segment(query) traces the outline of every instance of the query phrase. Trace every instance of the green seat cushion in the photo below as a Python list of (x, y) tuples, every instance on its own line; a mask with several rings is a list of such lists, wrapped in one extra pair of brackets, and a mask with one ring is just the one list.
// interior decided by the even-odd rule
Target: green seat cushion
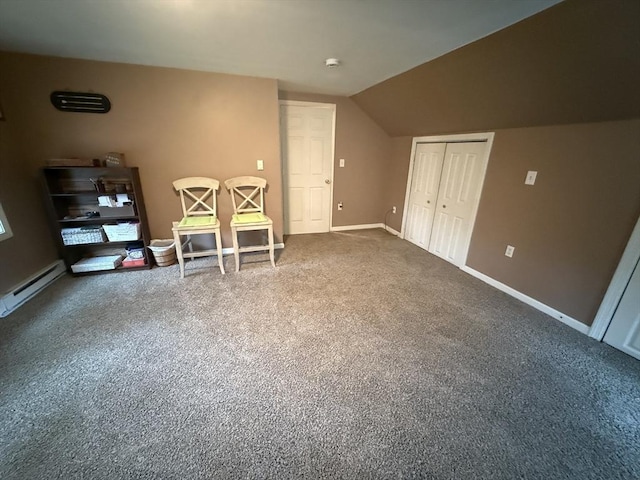
[(242, 224), (257, 223), (261, 223), (268, 222), (268, 217), (261, 213), (246, 213), (242, 214), (234, 214), (232, 217), (234, 223)]
[(217, 222), (217, 217), (213, 216), (200, 216), (196, 217), (185, 217), (179, 222), (179, 227), (198, 227), (211, 225), (215, 225)]

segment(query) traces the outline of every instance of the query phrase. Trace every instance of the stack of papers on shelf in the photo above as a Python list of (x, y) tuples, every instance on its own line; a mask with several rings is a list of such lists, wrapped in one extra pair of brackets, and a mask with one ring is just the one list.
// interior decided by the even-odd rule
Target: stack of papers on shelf
[(99, 206), (115, 208), (120, 207), (126, 206), (133, 205), (133, 200), (126, 194), (116, 194), (115, 197), (110, 195), (106, 195), (98, 196), (98, 200)]

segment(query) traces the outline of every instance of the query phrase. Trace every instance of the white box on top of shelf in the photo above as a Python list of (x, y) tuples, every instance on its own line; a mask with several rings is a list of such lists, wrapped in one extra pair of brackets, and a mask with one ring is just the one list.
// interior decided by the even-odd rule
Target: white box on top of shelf
[(136, 222), (126, 222), (128, 223), (106, 224), (102, 226), (110, 242), (123, 241), (132, 241), (140, 239), (140, 224)]

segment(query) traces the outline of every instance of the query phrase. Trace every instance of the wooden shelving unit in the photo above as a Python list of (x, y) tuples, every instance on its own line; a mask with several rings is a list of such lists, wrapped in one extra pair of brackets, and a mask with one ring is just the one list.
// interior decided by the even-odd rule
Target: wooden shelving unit
[[(68, 271), (72, 273), (71, 266), (82, 259), (108, 255), (126, 255), (127, 249), (142, 249), (145, 261), (145, 266), (125, 267), (121, 266), (115, 269), (76, 273), (80, 275), (120, 272), (152, 268), (153, 259), (149, 252), (150, 235), (138, 168), (112, 167), (48, 167), (41, 170), (47, 208), (53, 233), (55, 237), (60, 255), (64, 261)], [(69, 245), (65, 245), (62, 234), (62, 229), (84, 227), (102, 227), (107, 224), (114, 224), (122, 222), (134, 222), (140, 224), (140, 237), (136, 240), (114, 241), (106, 241)], [(91, 212), (100, 212), (98, 197), (103, 195), (114, 196), (118, 193), (126, 193), (133, 203), (132, 208), (122, 209), (123, 215), (117, 215), (120, 209), (112, 209), (116, 216), (91, 216)]]

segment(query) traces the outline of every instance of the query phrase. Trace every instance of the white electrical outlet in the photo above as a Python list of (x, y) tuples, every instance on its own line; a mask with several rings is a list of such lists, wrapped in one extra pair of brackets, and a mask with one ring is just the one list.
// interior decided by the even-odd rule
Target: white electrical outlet
[(536, 180), (537, 175), (537, 171), (528, 171), (525, 181), (525, 184), (528, 185), (534, 185)]
[(515, 248), (514, 246), (508, 245), (506, 248), (505, 252), (505, 256), (509, 257), (510, 258), (513, 256)]
[(392, 209), (392, 213), (395, 214), (396, 214), (396, 206), (393, 206)]

